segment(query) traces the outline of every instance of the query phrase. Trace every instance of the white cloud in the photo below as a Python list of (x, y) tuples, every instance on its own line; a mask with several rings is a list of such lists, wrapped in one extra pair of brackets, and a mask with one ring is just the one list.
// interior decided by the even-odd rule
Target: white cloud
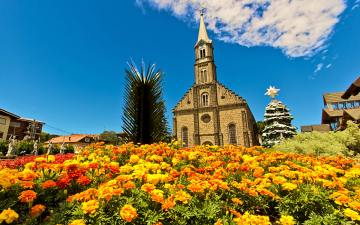
[(318, 73), (319, 72), (323, 69), (324, 65), (323, 63), (318, 63), (320, 64), (317, 64), (316, 68), (314, 72), (314, 73)]
[(360, 0), (356, 0), (351, 10), (353, 11), (354, 10), (359, 7), (360, 3)]
[(203, 7), (207, 8), (206, 19), (209, 29), (213, 31), (219, 39), (226, 42), (235, 43), (245, 46), (270, 46), (282, 49), (285, 54), (292, 57), (310, 56), (324, 48), (328, 39), (339, 20), (339, 17), (346, 7), (345, 0), (236, 0), (135, 0), (138, 2), (148, 3), (157, 9), (171, 11), (175, 16), (189, 20), (199, 16), (197, 12)]
[(326, 65), (327, 70), (328, 69), (332, 66), (331, 62), (330, 64)]

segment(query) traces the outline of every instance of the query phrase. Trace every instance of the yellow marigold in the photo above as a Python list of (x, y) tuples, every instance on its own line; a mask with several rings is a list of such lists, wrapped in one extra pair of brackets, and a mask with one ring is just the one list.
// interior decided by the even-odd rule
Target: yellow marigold
[(55, 156), (53, 155), (48, 155), (47, 160), (47, 162), (54, 162), (55, 160)]
[(129, 163), (135, 164), (136, 163), (140, 160), (140, 157), (137, 155), (131, 155), (129, 161)]
[(4, 210), (3, 210), (0, 215), (0, 224), (4, 222), (4, 221), (8, 224), (12, 223), (13, 222), (19, 218), (19, 215), (13, 210), (9, 208)]
[(240, 205), (244, 204), (243, 203), (243, 201), (238, 198), (233, 198), (231, 199), (233, 203)]
[(350, 198), (344, 195), (343, 195), (339, 196), (339, 197), (335, 199), (335, 203), (339, 205), (343, 205), (348, 203), (350, 202)]
[(31, 181), (37, 178), (39, 175), (35, 172), (29, 169), (24, 169), (23, 171), (19, 173), (19, 179), (23, 180), (24, 181)]
[(295, 225), (295, 221), (293, 217), (291, 216), (282, 215), (280, 219), (277, 223), (281, 225)]
[(35, 166), (35, 162), (30, 162), (26, 164), (25, 164), (24, 168), (27, 169), (31, 169)]
[(222, 220), (220, 219), (218, 219), (217, 222), (214, 223), (214, 225), (223, 225)]
[(273, 183), (278, 184), (283, 184), (287, 182), (286, 178), (285, 178), (281, 176), (274, 176), (276, 177), (272, 177)]
[(42, 163), (46, 162), (47, 161), (46, 158), (42, 157), (39, 157), (35, 159), (35, 162)]
[(179, 190), (181, 191), (176, 192), (175, 196), (175, 200), (180, 201), (185, 204), (187, 204), (189, 200), (190, 198), (191, 200), (191, 196), (187, 193), (185, 191)]
[(89, 200), (91, 201), (83, 202), (82, 205), (82, 209), (85, 214), (93, 214), (97, 212), (95, 211), (99, 208), (99, 204), (97, 200)]
[(146, 177), (146, 181), (149, 183), (151, 183), (155, 185), (161, 181), (162, 179), (162, 174), (147, 174)]
[(268, 216), (264, 216), (252, 215), (247, 212), (245, 212), (245, 214), (239, 217), (234, 219), (234, 222), (239, 225), (271, 225), (270, 220)]
[(360, 211), (360, 202), (356, 201), (353, 201), (349, 203), (348, 202), (348, 206), (351, 208), (355, 210)]
[(30, 214), (32, 217), (36, 217), (40, 215), (44, 212), (46, 208), (45, 206), (41, 204), (38, 204), (36, 205), (31, 208)]
[(37, 195), (36, 192), (35, 192), (31, 190), (26, 190), (21, 192), (19, 197), (17, 198), (23, 203), (27, 203), (31, 202), (36, 199)]
[(352, 210), (349, 208), (348, 208), (344, 210), (344, 215), (351, 218), (351, 220), (356, 220), (360, 221), (360, 216), (357, 212)]
[(82, 219), (77, 219), (79, 220), (74, 220), (70, 223), (67, 225), (86, 225), (85, 221)]
[(297, 185), (292, 183), (287, 182), (283, 184), (282, 185), (283, 190), (288, 190), (289, 191), (293, 190), (297, 188)]
[(131, 205), (127, 204), (125, 205), (124, 205), (120, 211), (120, 215), (122, 219), (128, 222), (130, 222), (138, 216), (136, 209)]

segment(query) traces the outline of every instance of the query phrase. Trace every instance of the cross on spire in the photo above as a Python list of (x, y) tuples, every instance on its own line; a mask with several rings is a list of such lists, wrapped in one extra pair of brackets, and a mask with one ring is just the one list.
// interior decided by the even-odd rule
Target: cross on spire
[(200, 21), (199, 28), (198, 39), (197, 43), (199, 43), (200, 40), (202, 40), (206, 42), (210, 42), (211, 44), (211, 41), (208, 36), (205, 23), (204, 20), (204, 14), (206, 11), (205, 7), (204, 9), (203, 7), (200, 11)]
[(200, 10), (200, 15), (203, 16), (205, 14), (206, 10), (206, 8), (202, 7)]

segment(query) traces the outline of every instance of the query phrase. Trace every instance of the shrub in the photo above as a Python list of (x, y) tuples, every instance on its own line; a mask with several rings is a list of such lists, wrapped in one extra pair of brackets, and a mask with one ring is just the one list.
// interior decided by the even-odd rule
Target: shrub
[(34, 143), (31, 141), (22, 140), (22, 141), (17, 142), (15, 149), (16, 147), (16, 155), (20, 155), (31, 154), (34, 148), (33, 147)]
[(5, 140), (0, 140), (0, 154), (5, 155), (6, 155), (8, 148), (8, 142)]
[(302, 133), (298, 134), (292, 138), (285, 140), (281, 143), (274, 146), (272, 149), (286, 152), (290, 152), (304, 154), (312, 154), (318, 156), (341, 155), (348, 156), (352, 156), (360, 153), (360, 130), (358, 125), (350, 121), (347, 123), (347, 127), (344, 131), (330, 132), (324, 133), (316, 132)]

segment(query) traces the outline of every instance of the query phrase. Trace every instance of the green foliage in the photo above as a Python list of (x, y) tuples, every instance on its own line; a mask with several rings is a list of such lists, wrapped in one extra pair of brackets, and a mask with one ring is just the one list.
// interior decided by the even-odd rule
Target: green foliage
[(258, 134), (262, 134), (264, 129), (265, 129), (265, 122), (263, 121), (257, 121), (256, 124), (257, 132)]
[(128, 136), (130, 142), (148, 144), (165, 140), (169, 136), (168, 131), (167, 123), (165, 115), (165, 105), (162, 96), (162, 84), (163, 74), (161, 70), (155, 70), (155, 64), (149, 65), (146, 69), (144, 63), (143, 63), (140, 70), (132, 63), (129, 64), (130, 69), (126, 71), (126, 80), (125, 97), (126, 101), (124, 110), (123, 121), (123, 130)]
[(8, 142), (5, 140), (0, 140), (0, 155), (3, 154), (1, 155), (6, 155), (8, 148)]
[(16, 147), (16, 155), (20, 155), (31, 154), (31, 152), (32, 152), (34, 148), (33, 147), (33, 143), (34, 145), (33, 141), (30, 141), (25, 140), (17, 142)]
[(340, 155), (351, 156), (355, 155), (360, 153), (360, 130), (358, 125), (348, 120), (347, 128), (343, 131), (321, 133), (319, 132), (300, 133), (290, 139), (285, 140), (281, 143), (274, 146), (272, 149), (287, 152), (291, 152), (303, 154), (312, 154), (318, 156)]
[(344, 221), (344, 219), (338, 214), (326, 214), (324, 215), (312, 213), (309, 218), (309, 219), (304, 222), (304, 225), (351, 225), (356, 223), (352, 221)]
[(278, 207), (281, 214), (286, 214), (291, 215), (298, 221), (302, 223), (312, 214), (320, 215), (325, 214), (332, 214), (335, 210), (335, 209), (331, 202), (328, 198), (328, 194), (325, 189), (323, 189), (309, 185), (303, 185), (297, 190), (292, 192), (282, 199)]
[(103, 141), (108, 144), (112, 144), (116, 145), (120, 141), (118, 137), (116, 132), (114, 131), (105, 131), (100, 134), (100, 140)]
[(42, 142), (42, 143), (47, 141), (55, 137), (57, 137), (60, 135), (51, 134), (44, 132), (43, 131), (40, 135), (40, 142)]

